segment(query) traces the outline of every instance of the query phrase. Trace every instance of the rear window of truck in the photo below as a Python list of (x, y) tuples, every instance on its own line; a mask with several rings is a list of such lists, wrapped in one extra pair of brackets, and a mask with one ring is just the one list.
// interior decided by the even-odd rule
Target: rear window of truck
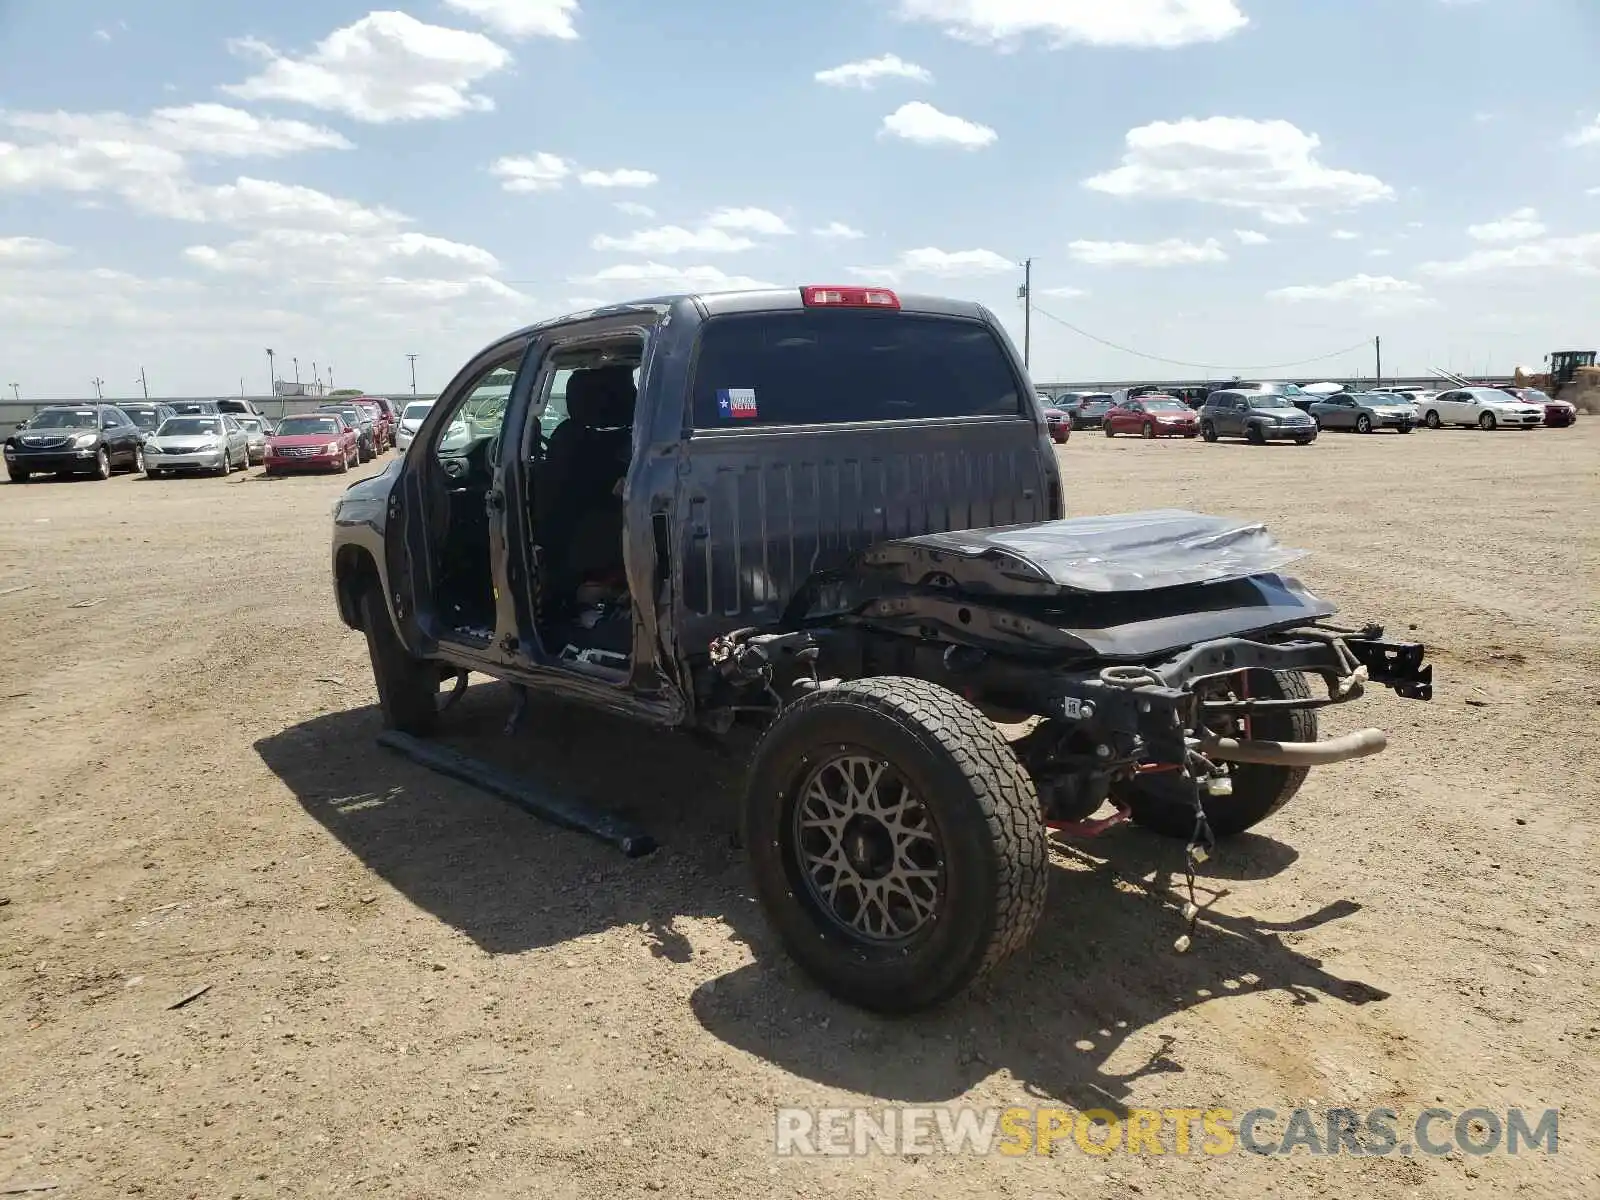
[(728, 315), (707, 321), (700, 339), (693, 386), (693, 418), (696, 429), (986, 416), (1014, 416), (1022, 413), (1022, 393), (1009, 359), (993, 332), (979, 322), (958, 318), (859, 310)]

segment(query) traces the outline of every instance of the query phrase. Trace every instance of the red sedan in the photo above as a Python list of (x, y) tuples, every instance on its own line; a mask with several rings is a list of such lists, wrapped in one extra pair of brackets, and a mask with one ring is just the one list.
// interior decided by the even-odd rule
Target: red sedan
[(1194, 410), (1177, 398), (1158, 394), (1147, 394), (1131, 400), (1125, 400), (1105, 413), (1103, 427), (1107, 438), (1121, 433), (1151, 438), (1170, 436), (1197, 437), (1199, 430), (1197, 415)]
[(387, 451), (394, 442), (394, 423), (386, 407), (373, 399), (364, 397), (355, 397), (352, 402), (373, 418), (374, 428), (375, 453), (381, 454)]
[(1053, 442), (1057, 444), (1063, 444), (1069, 440), (1071, 432), (1071, 420), (1068, 413), (1052, 405), (1044, 405), (1043, 412), (1049, 434)]
[(1542, 407), (1544, 411), (1544, 425), (1554, 427), (1564, 427), (1576, 424), (1577, 408), (1569, 402), (1553, 398), (1540, 389), (1528, 387), (1504, 386), (1501, 390), (1528, 404)]
[(264, 461), (265, 473), (270, 476), (289, 471), (330, 470), (342, 473), (360, 462), (358, 432), (337, 414), (321, 412), (288, 416), (282, 419), (267, 443)]

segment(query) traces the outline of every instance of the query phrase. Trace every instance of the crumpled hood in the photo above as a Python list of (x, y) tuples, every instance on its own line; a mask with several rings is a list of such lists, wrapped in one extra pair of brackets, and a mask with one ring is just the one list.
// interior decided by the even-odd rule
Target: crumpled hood
[(1309, 552), (1282, 546), (1261, 523), (1175, 510), (1067, 519), (1026, 525), (931, 534), (879, 543), (862, 553), (862, 566), (895, 574), (908, 585), (945, 587), (975, 595), (1050, 595), (1068, 591), (1104, 593), (1149, 590), (1238, 579), (1274, 572), (1305, 557)]

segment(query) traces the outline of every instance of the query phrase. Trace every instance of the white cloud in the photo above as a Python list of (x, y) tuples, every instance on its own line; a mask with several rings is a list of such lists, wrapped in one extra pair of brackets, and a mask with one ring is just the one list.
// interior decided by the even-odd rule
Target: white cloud
[[(171, 218), (200, 222), (215, 222), (242, 227), (279, 226), (360, 233), (395, 230), (410, 220), (397, 211), (383, 207), (373, 207), (303, 186), (241, 176), (230, 184), (215, 186), (189, 186), (166, 192), (150, 192), (146, 197), (146, 209)], [(163, 209), (156, 200), (171, 202)]]
[(106, 28), (97, 28), (94, 32), (93, 36), (98, 40), (104, 42), (110, 42), (112, 39), (112, 34)]
[(633, 201), (621, 201), (614, 204), (615, 209), (622, 214), (648, 219), (656, 216), (656, 211), (649, 206)]
[(1222, 40), (1249, 24), (1235, 0), (952, 0), (899, 0), (898, 11), (902, 18), (937, 23), (951, 35), (972, 42), (1009, 44), (1029, 34), (1043, 35), (1051, 45), (1085, 44), (1089, 45), (1165, 48)]
[(509, 156), (498, 159), (490, 166), (490, 173), (499, 179), (504, 191), (522, 193), (559, 189), (573, 172), (573, 167), (565, 160), (556, 155), (541, 152), (530, 156)]
[(681, 268), (653, 262), (616, 265), (573, 281), (612, 290), (623, 284), (623, 289), (638, 292), (642, 288), (654, 294), (691, 293), (772, 288), (778, 285), (741, 275), (730, 275), (713, 266), (706, 265)]
[(1234, 230), (1235, 237), (1242, 245), (1258, 245), (1267, 244), (1272, 240), (1266, 235), (1256, 230)]
[(854, 61), (832, 68), (817, 71), (814, 76), (815, 81), (828, 86), (872, 89), (882, 79), (904, 79), (930, 84), (933, 79), (931, 72), (920, 66), (906, 61), (893, 54), (886, 54), (876, 58)]
[(1374, 248), (1367, 251), (1368, 257), (1388, 257), (1392, 255), (1392, 250), (1385, 248)]
[(1220, 241), (1214, 238), (1198, 243), (1174, 238), (1152, 243), (1109, 242), (1080, 240), (1069, 244), (1069, 252), (1075, 260), (1095, 266), (1129, 266), (1155, 268), (1182, 265), (1217, 263), (1227, 261), (1228, 256)]
[(491, 28), (512, 38), (547, 37), (563, 40), (575, 40), (579, 36), (573, 22), (579, 11), (578, 0), (443, 0), (448, 7), (475, 17)]
[(1597, 115), (1593, 122), (1569, 135), (1565, 140), (1567, 145), (1574, 148), (1592, 145), (1600, 145), (1600, 115)]
[(615, 188), (646, 188), (652, 186), (659, 181), (659, 177), (650, 171), (638, 169), (621, 168), (609, 171), (595, 170), (584, 170), (578, 175), (578, 183), (587, 187), (608, 189)]
[(1127, 198), (1183, 199), (1254, 211), (1266, 220), (1281, 224), (1304, 224), (1307, 208), (1345, 208), (1393, 198), (1393, 189), (1374, 176), (1328, 167), (1318, 160), (1319, 138), (1286, 121), (1214, 117), (1147, 124), (1128, 131), (1122, 165), (1087, 180), (1085, 186), (1110, 195)]
[(244, 39), (230, 44), (236, 52), (261, 59), (265, 65), (255, 77), (222, 89), (240, 98), (283, 101), (340, 113), (357, 120), (373, 123), (445, 118), (494, 108), (492, 99), (471, 90), (478, 81), (510, 65), (511, 56), (503, 47), (481, 34), (426, 24), (404, 13), (378, 11), (327, 35), (303, 58), (286, 57), (258, 39)]
[(620, 237), (604, 234), (595, 235), (591, 243), (594, 249), (653, 255), (674, 255), (692, 251), (712, 253), (739, 253), (754, 248), (757, 243), (750, 238), (711, 227), (691, 229), (675, 224), (637, 231)]
[(1547, 233), (1547, 226), (1541, 221), (1537, 209), (1530, 207), (1524, 207), (1497, 221), (1469, 226), (1467, 232), (1474, 240), (1486, 242), (1510, 242), (1533, 240)]
[(1054, 297), (1069, 299), (1086, 297), (1091, 294), (1088, 290), (1070, 286), (1061, 286), (1049, 288), (1040, 289), (1039, 294)]
[(387, 231), (379, 234), (354, 234), (342, 231), (272, 228), (222, 247), (199, 245), (186, 248), (183, 255), (190, 261), (214, 271), (273, 276), (285, 271), (315, 285), (347, 281), (403, 283), (408, 281), (387, 273), (410, 267), (422, 271), (424, 284), (443, 278), (475, 278), (497, 272), (501, 266), (493, 254), (478, 247), (420, 233)]
[(1002, 255), (986, 249), (975, 249), (956, 251), (946, 251), (936, 247), (924, 247), (906, 251), (899, 256), (898, 269), (907, 273), (926, 274), (949, 278), (1003, 273), (1020, 270), (1018, 265)]
[(1268, 299), (1291, 303), (1315, 302), (1359, 305), (1368, 312), (1393, 313), (1433, 306), (1435, 302), (1426, 297), (1420, 285), (1390, 276), (1373, 276), (1359, 274), (1354, 277), (1327, 285), (1286, 287), (1267, 292)]
[(34, 263), (58, 258), (70, 253), (67, 248), (45, 239), (23, 236), (0, 237), (0, 266), (9, 266), (22, 263)]
[(1347, 241), (1360, 240), (1361, 234), (1349, 230), (1341, 229), (1336, 229), (1330, 232), (1330, 237), (1336, 240)]
[(1585, 276), (1600, 275), (1600, 232), (1531, 241), (1503, 247), (1480, 249), (1460, 260), (1423, 263), (1423, 272), (1436, 277), (1454, 277), (1536, 271), (1544, 275), (1567, 274)]
[(906, 103), (883, 119), (881, 133), (924, 145), (956, 145), (968, 150), (985, 147), (997, 140), (997, 134), (992, 128), (945, 113), (923, 101)]
[(299, 121), (258, 117), (242, 109), (211, 103), (201, 103), (180, 107), (160, 108), (141, 118), (118, 112), (17, 112), (0, 115), (0, 120), (12, 128), (57, 139), (61, 144), (86, 143), (96, 147), (151, 147), (176, 153), (191, 153), (219, 157), (281, 157), (314, 149), (353, 149), (352, 143), (337, 131)]
[(713, 211), (704, 219), (703, 225), (712, 228), (747, 232), (759, 235), (778, 236), (791, 234), (792, 230), (782, 218), (767, 210), (754, 207), (724, 207)]
[(833, 240), (842, 241), (863, 239), (867, 234), (843, 222), (833, 221), (827, 225), (812, 230), (814, 236), (827, 240)]

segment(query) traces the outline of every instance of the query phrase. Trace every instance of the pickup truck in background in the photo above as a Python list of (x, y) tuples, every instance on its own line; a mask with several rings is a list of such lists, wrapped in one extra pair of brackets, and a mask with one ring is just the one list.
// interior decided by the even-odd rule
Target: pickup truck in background
[[(1044, 910), (1050, 830), (1087, 835), (1125, 819), (1184, 840), (1193, 856), (1265, 819), (1295, 795), (1309, 767), (1378, 752), (1386, 742), (1376, 729), (1319, 742), (1316, 713), (1379, 684), (1424, 700), (1432, 695), (1422, 647), (1328, 624), (1336, 608), (1281, 571), (1298, 558), (1255, 523), (1173, 510), (1067, 520), (1061, 469), (1022, 360), (993, 314), (977, 304), (854, 285), (644, 299), (574, 314), (509, 333), (468, 362), (431, 408), (404, 455), (345, 493), (333, 514), (333, 589), (343, 621), (365, 634), (385, 725), (421, 737), (439, 724), (444, 682), (478, 671), (533, 692), (711, 736), (758, 735), (742, 805), (744, 841), (761, 905), (792, 956), (834, 995), (881, 1012), (913, 1012), (952, 997), (1026, 944)], [(1032, 731), (1011, 742), (999, 726), (1026, 722)]]

